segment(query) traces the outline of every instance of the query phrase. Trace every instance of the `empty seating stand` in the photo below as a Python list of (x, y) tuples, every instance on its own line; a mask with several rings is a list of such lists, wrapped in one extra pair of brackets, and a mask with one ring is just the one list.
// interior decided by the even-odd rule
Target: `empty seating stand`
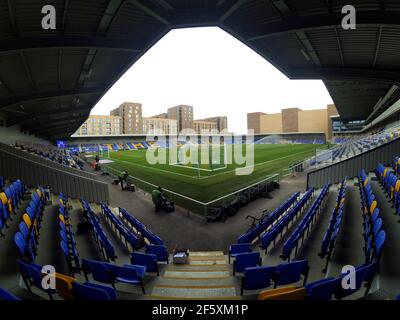
[(68, 210), (68, 201), (61, 193), (59, 197), (60, 202), (59, 209), (59, 216), (60, 238), (60, 247), (66, 259), (68, 267), (72, 276), (74, 277), (76, 273), (80, 273), (81, 269), (81, 265), (79, 255), (77, 250), (75, 237), (73, 232), (70, 218)]
[(329, 193), (330, 185), (325, 185), (322, 189), (320, 194), (309, 209), (299, 224), (290, 236), (286, 241), (283, 246), (283, 250), (281, 258), (290, 261), (291, 255), (292, 250), (295, 249), (295, 256), (297, 255), (297, 251), (299, 247), (299, 243), (301, 239), (301, 244), (303, 244), (304, 238), (309, 234), (310, 230), (314, 224), (320, 212), (327, 194)]
[(262, 233), (276, 223), (278, 223), (284, 213), (292, 207), (298, 200), (300, 196), (300, 192), (297, 192), (272, 212), (265, 217), (249, 230), (244, 234), (238, 237), (237, 243), (252, 243), (255, 239), (259, 238)]
[(366, 264), (371, 263), (375, 261), (379, 261), (383, 246), (386, 239), (386, 234), (382, 227), (383, 223), (380, 214), (379, 205), (373, 192), (368, 174), (362, 169), (359, 176), (359, 185), (362, 209), (362, 215), (364, 222), (364, 235), (365, 245), (364, 247)]
[(161, 238), (154, 234), (143, 224), (126, 210), (127, 209), (121, 208), (119, 208), (119, 213), (120, 215), (132, 229), (133, 227), (137, 233), (141, 235), (146, 239), (149, 244), (159, 245), (163, 245), (164, 244)]
[(326, 265), (322, 272), (327, 272), (327, 267), (329, 263), (331, 257), (336, 243), (336, 239), (341, 227), (342, 221), (343, 210), (345, 201), (346, 189), (347, 189), (346, 184), (346, 178), (340, 184), (338, 194), (336, 201), (336, 204), (334, 208), (326, 231), (321, 244), (321, 249), (319, 255), (322, 259), (326, 257)]
[(109, 262), (110, 261), (115, 261), (117, 257), (115, 253), (115, 250), (113, 245), (109, 239), (101, 226), (99, 219), (90, 207), (89, 203), (81, 199), (82, 204), (83, 208), (87, 215), (91, 226), (92, 233), (95, 239), (96, 243), (97, 243), (102, 254), (104, 259)]
[(282, 218), (279, 222), (274, 225), (268, 230), (264, 234), (261, 238), (261, 246), (265, 251), (267, 253), (268, 248), (273, 241), (275, 243), (277, 237), (283, 233), (285, 228), (288, 229), (290, 223), (293, 223), (297, 216), (301, 214), (304, 209), (311, 199), (314, 191), (313, 187), (307, 191), (303, 196)]
[(130, 246), (132, 251), (139, 248), (141, 245), (141, 243), (137, 235), (128, 229), (124, 224), (111, 210), (106, 204), (102, 204), (101, 207), (102, 212), (110, 226), (116, 231), (121, 239), (123, 239), (125, 246), (129, 249), (128, 243)]

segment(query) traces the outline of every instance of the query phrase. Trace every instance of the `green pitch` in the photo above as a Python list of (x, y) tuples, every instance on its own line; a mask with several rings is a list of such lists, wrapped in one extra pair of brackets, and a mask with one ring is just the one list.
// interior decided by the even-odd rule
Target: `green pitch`
[[(146, 155), (147, 150), (110, 152), (110, 160), (115, 161), (107, 165), (111, 172), (117, 173), (120, 171), (127, 170), (131, 176), (197, 200), (203, 202), (208, 202), (235, 191), (246, 187), (271, 175), (279, 173), (287, 172), (288, 167), (305, 159), (315, 154), (315, 150), (322, 145), (311, 145), (297, 144), (295, 145), (255, 145), (254, 150), (254, 169), (251, 175), (239, 176), (235, 174), (235, 169), (244, 165), (240, 166), (233, 164), (224, 165), (209, 162), (196, 164), (188, 163), (160, 164), (151, 165), (147, 162)], [(221, 151), (221, 160), (227, 155)], [(138, 180), (133, 182), (141, 185), (141, 181)]]

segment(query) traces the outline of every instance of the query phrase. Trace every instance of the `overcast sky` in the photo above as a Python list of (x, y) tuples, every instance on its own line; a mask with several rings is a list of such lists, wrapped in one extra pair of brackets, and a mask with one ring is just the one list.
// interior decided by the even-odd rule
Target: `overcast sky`
[(165, 112), (170, 107), (180, 104), (193, 105), (195, 119), (221, 115), (227, 115), (230, 132), (247, 133), (247, 112), (278, 113), (282, 108), (297, 107), (304, 109), (312, 109), (325, 108), (332, 100), (322, 81), (309, 81), (289, 80), (268, 62), (243, 44), (219, 28), (194, 28), (173, 30), (162, 39), (139, 60), (114, 86), (92, 110), (92, 114), (107, 114), (124, 101), (143, 103), (143, 115), (147, 117)]

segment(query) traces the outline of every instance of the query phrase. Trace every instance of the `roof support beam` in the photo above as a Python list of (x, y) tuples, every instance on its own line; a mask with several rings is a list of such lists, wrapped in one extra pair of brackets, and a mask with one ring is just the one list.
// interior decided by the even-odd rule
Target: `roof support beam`
[(39, 124), (36, 126), (32, 128), (23, 128), (23, 130), (29, 130), (30, 133), (32, 133), (47, 132), (55, 128), (68, 126), (73, 125), (77, 125), (86, 118), (86, 116), (84, 117), (79, 117), (71, 120), (70, 118), (65, 119), (57, 121), (51, 123)]
[(1, 41), (0, 46), (0, 52), (12, 52), (36, 49), (59, 48), (90, 48), (112, 50), (135, 52), (139, 53), (142, 50), (132, 45), (132, 41), (126, 40), (123, 41), (100, 36), (45, 36), (43, 37), (33, 37), (10, 39)]
[(386, 70), (368, 69), (346, 68), (292, 68), (291, 71), (290, 78), (300, 80), (300, 79), (327, 80), (375, 80), (387, 82), (395, 84), (400, 84), (400, 72)]
[(154, 18), (161, 23), (168, 26), (169, 24), (170, 26), (171, 22), (161, 14), (159, 13), (148, 4), (145, 5), (142, 1), (138, 0), (129, 0), (130, 2), (150, 16)]
[(79, 113), (84, 113), (84, 112), (88, 113), (90, 112), (90, 108), (91, 107), (87, 106), (86, 107), (82, 107), (71, 109), (73, 108), (62, 108), (55, 110), (44, 110), (39, 113), (28, 113), (30, 114), (24, 113), (26, 115), (23, 117), (16, 118), (9, 121), (7, 121), (7, 127), (12, 126), (19, 123), (23, 125), (27, 125), (36, 121), (40, 119), (46, 118), (50, 118), (54, 116), (58, 116), (66, 114), (70, 116), (71, 118), (74, 114)]
[(219, 19), (219, 22), (223, 22), (227, 19), (247, 1), (245, 0), (234, 0), (233, 3), (230, 4), (227, 10), (223, 13)]
[[(280, 21), (266, 24), (261, 28), (250, 30), (247, 31), (247, 41), (253, 41), (289, 33), (300, 31), (305, 31), (336, 27), (341, 27), (343, 16), (340, 12), (335, 12), (326, 14), (305, 16), (306, 17), (293, 17)], [(363, 11), (361, 10), (357, 12), (357, 27), (371, 26), (390, 25), (398, 26), (400, 19), (400, 12), (396, 11)]]
[(373, 61), (372, 66), (373, 70), (376, 66), (376, 65), (379, 54), (381, 44), (382, 32), (382, 26), (380, 26), (379, 29), (378, 34), (378, 38)]
[(52, 91), (42, 92), (38, 92), (31, 94), (2, 99), (0, 101), (0, 109), (8, 107), (17, 104), (27, 101), (38, 100), (42, 99), (49, 98), (64, 96), (84, 94), (103, 94), (106, 88), (100, 87), (93, 87), (91, 88), (81, 88), (65, 89)]
[(377, 112), (381, 109), (390, 98), (397, 90), (399, 88), (397, 85), (393, 85), (388, 91), (384, 97), (380, 99), (374, 107), (373, 111), (372, 112), (365, 121), (368, 123), (372, 120), (377, 116), (378, 116)]
[(335, 27), (334, 29), (335, 33), (338, 46), (340, 56), (341, 60), (341, 63), (344, 68), (345, 64), (343, 52), (340, 38), (337, 28)]

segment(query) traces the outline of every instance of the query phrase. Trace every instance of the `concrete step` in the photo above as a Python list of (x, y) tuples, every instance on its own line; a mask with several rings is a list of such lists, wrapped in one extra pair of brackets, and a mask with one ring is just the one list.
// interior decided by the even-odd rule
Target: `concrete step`
[(153, 289), (152, 296), (164, 296), (182, 298), (192, 298), (201, 299), (208, 298), (212, 299), (217, 298), (227, 298), (236, 297), (236, 289), (234, 285), (178, 285), (156, 284)]

